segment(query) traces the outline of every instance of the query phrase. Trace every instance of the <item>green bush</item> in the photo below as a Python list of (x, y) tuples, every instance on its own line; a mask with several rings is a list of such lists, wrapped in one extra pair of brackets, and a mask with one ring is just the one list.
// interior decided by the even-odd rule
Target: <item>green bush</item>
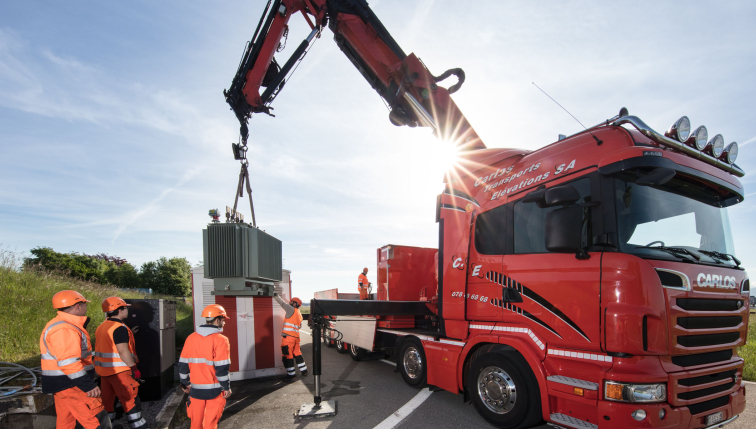
[(143, 288), (150, 288), (155, 293), (173, 296), (187, 296), (191, 294), (191, 266), (185, 258), (173, 258), (169, 259), (162, 257), (156, 261), (144, 263), (141, 268), (139, 276)]

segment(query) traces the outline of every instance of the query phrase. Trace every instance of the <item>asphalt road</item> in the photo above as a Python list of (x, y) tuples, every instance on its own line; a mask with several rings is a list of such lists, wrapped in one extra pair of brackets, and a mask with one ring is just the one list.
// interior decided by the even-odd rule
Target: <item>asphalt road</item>
[[(324, 400), (335, 400), (339, 404), (336, 417), (302, 420), (294, 416), (302, 404), (313, 401), (314, 383), (312, 374), (290, 382), (278, 379), (240, 381), (232, 383), (232, 393), (219, 426), (220, 429), (264, 427), (271, 428), (374, 428), (380, 425), (381, 429), (429, 427), (436, 429), (449, 428), (492, 427), (479, 416), (472, 405), (463, 403), (462, 396), (443, 391), (428, 392), (407, 386), (393, 365), (381, 360), (353, 361), (348, 354), (339, 354), (336, 349), (323, 347), (321, 390)], [(756, 417), (756, 383), (747, 386), (749, 406), (743, 416), (727, 427), (734, 429), (752, 428)], [(302, 351), (309, 366), (311, 362), (312, 350), (311, 337), (305, 333), (302, 344)]]

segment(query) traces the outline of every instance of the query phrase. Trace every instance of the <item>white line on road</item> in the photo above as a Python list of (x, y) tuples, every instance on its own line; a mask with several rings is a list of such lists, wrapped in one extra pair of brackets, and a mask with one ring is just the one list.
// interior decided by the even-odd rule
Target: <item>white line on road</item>
[(381, 362), (388, 364), (392, 366), (396, 366), (396, 364), (395, 363), (390, 361), (386, 359), (380, 359)]
[(426, 387), (419, 392), (418, 394), (402, 407), (375, 427), (374, 429), (391, 429), (395, 427), (403, 420), (407, 417), (417, 408), (433, 393)]
[(300, 332), (304, 333), (308, 335), (312, 335), (312, 334), (306, 331), (300, 329)]

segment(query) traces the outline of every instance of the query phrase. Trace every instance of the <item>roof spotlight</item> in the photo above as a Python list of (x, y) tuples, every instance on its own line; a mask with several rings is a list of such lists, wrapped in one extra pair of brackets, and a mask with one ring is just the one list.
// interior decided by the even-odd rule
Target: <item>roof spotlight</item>
[(708, 153), (716, 158), (720, 157), (724, 149), (724, 140), (722, 134), (717, 134), (708, 142), (705, 149)]
[(674, 139), (680, 142), (685, 142), (689, 138), (691, 127), (689, 118), (687, 116), (683, 116), (675, 122), (665, 134), (666, 136)]
[(720, 158), (724, 160), (729, 164), (733, 164), (737, 158), (738, 154), (738, 145), (736, 142), (732, 142), (725, 148)]
[(699, 150), (703, 150), (706, 146), (708, 138), (708, 132), (705, 126), (699, 126), (690, 136), (686, 141), (686, 144)]

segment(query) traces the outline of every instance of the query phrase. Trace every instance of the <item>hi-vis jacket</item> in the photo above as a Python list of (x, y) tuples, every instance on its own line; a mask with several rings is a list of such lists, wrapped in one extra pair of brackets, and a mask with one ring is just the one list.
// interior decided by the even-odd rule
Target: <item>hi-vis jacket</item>
[(186, 339), (179, 361), (179, 368), (180, 382), (184, 385), (190, 385), (189, 397), (205, 400), (213, 399), (220, 395), (222, 390), (230, 390), (229, 372), (230, 364), (230, 344), (228, 338), (221, 334), (221, 329), (212, 325), (202, 325)]
[(288, 304), (278, 295), (274, 295), (274, 298), (286, 312), (282, 333), (283, 336), (291, 336), (296, 338), (300, 337), (299, 331), (302, 325), (303, 317), (298, 309)]
[(94, 355), (94, 363), (96, 373), (101, 376), (111, 376), (123, 372), (130, 371), (130, 367), (122, 360), (114, 341), (114, 331), (118, 328), (123, 327), (127, 330), (129, 339), (128, 344), (129, 350), (135, 362), (137, 362), (133, 333), (122, 321), (110, 319), (106, 319), (96, 330), (96, 343)]
[(367, 290), (369, 286), (369, 282), (367, 277), (365, 274), (361, 273), (358, 278), (358, 288), (361, 290)]
[(46, 324), (40, 338), (41, 365), (42, 375), (42, 385), (44, 393), (56, 393), (74, 387), (78, 387), (84, 392), (88, 392), (98, 386), (94, 381), (94, 369), (92, 358), (91, 340), (85, 327), (89, 318), (85, 316), (77, 316), (59, 311), (56, 317)]

